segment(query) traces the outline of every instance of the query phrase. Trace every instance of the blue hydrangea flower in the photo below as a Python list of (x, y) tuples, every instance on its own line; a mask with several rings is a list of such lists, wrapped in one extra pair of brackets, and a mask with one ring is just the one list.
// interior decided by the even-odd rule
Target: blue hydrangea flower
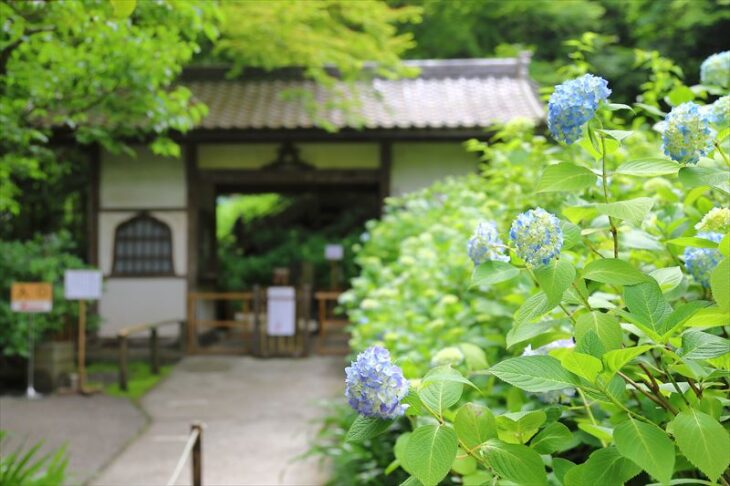
[(703, 106), (701, 110), (709, 122), (724, 126), (727, 126), (730, 122), (730, 95), (724, 96), (718, 99), (712, 104)]
[(485, 261), (492, 260), (508, 262), (509, 258), (506, 254), (506, 248), (499, 236), (495, 223), (490, 221), (481, 221), (478, 225), (473, 235), (469, 240), (467, 244), (467, 251), (469, 256), (475, 265), (479, 265)]
[(346, 386), (345, 395), (351, 407), (363, 416), (387, 419), (398, 417), (404, 413), (405, 408), (400, 402), (408, 393), (409, 383), (404, 377), (401, 369), (392, 363), (389, 352), (381, 346), (373, 346), (360, 353), (346, 370)]
[(709, 120), (704, 110), (698, 105), (692, 102), (687, 102), (677, 106), (667, 115), (661, 127), (664, 153), (675, 161), (682, 163), (695, 164), (701, 156), (705, 156), (712, 151), (714, 137), (716, 133), (709, 125)]
[(592, 119), (601, 101), (605, 101), (611, 93), (606, 79), (589, 74), (567, 81), (557, 86), (550, 98), (548, 106), (548, 126), (552, 135), (556, 140), (571, 144), (580, 138), (582, 134), (582, 127)]
[(548, 264), (554, 258), (559, 255), (563, 244), (563, 235), (558, 218), (552, 214), (539, 207), (521, 214), (513, 221), (510, 231), (510, 238), (515, 248), (516, 254), (530, 266), (534, 267)]
[[(710, 248), (697, 248), (687, 247), (684, 251), (683, 256), (687, 270), (703, 287), (710, 288), (710, 277), (711, 273), (721, 260), (722, 256), (718, 249)], [(722, 233), (709, 232), (707, 233), (698, 233), (697, 237), (703, 238), (718, 243), (723, 237)]]
[(700, 70), (700, 76), (702, 84), (707, 85), (725, 87), (730, 87), (730, 51), (723, 52), (714, 54), (708, 57), (702, 64)]

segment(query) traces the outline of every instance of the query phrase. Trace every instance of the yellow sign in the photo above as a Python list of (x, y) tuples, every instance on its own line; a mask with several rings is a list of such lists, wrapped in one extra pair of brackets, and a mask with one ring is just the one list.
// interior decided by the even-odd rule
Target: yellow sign
[(48, 312), (52, 311), (53, 293), (52, 285), (48, 283), (13, 283), (11, 287), (11, 310), (15, 312)]

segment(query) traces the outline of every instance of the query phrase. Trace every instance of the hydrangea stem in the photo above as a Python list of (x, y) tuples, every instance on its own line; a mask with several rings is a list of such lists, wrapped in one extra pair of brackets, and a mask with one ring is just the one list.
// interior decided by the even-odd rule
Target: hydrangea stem
[(715, 147), (720, 154), (724, 161), (727, 166), (730, 167), (730, 160), (721, 147), (721, 145), (716, 141), (715, 140), (714, 145)]
[[(606, 164), (606, 149), (605, 136), (600, 133), (601, 145), (602, 185), (603, 187), (604, 201), (607, 205), (609, 203), (608, 186)], [(613, 238), (614, 258), (618, 258), (618, 231), (613, 217), (609, 216), (610, 230)]]

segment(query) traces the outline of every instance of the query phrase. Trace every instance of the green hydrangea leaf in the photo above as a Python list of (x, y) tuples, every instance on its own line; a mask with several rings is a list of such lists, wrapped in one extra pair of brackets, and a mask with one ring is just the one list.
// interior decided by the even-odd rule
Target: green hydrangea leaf
[(614, 428), (613, 435), (617, 450), (624, 457), (632, 461), (655, 478), (664, 483), (668, 483), (674, 471), (675, 455), (674, 444), (666, 433), (656, 425), (636, 420), (632, 417), (628, 417)]
[(574, 387), (579, 383), (577, 377), (563, 368), (558, 360), (551, 356), (522, 356), (507, 359), (491, 367), (489, 372), (504, 381), (523, 390), (531, 392), (543, 392)]
[(547, 484), (547, 475), (540, 455), (535, 451), (527, 446), (515, 444), (508, 444), (497, 439), (490, 439), (481, 448), (482, 455), (488, 465), (500, 476), (519, 485), (541, 486)]
[(373, 417), (365, 417), (359, 414), (348, 431), (345, 440), (348, 442), (360, 442), (378, 436), (387, 430), (392, 423), (392, 421)]
[(695, 409), (691, 408), (678, 413), (673, 422), (672, 431), (680, 450), (685, 457), (708, 477), (712, 481), (717, 481), (720, 476), (730, 465), (730, 438), (724, 427), (713, 417)]
[(425, 486), (435, 486), (447, 475), (450, 470), (457, 453), (457, 436), (455, 430), (442, 425), (425, 425), (417, 428), (412, 432), (405, 446), (403, 454), (409, 472), (414, 476)]

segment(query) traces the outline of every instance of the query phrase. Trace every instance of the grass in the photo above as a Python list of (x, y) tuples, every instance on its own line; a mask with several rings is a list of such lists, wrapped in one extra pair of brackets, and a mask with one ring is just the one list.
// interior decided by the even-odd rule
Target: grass
[[(89, 385), (93, 387), (99, 387), (108, 395), (119, 397), (125, 397), (134, 400), (138, 400), (150, 390), (156, 386), (158, 382), (168, 376), (174, 366), (170, 365), (160, 365), (160, 374), (156, 375), (152, 374), (148, 363), (143, 361), (130, 361), (128, 364), (128, 390), (124, 391), (120, 390), (118, 383), (106, 385), (90, 382)], [(88, 365), (86, 369), (88, 375), (96, 373), (107, 373), (111, 372), (118, 373), (118, 365), (114, 363), (99, 362)]]

